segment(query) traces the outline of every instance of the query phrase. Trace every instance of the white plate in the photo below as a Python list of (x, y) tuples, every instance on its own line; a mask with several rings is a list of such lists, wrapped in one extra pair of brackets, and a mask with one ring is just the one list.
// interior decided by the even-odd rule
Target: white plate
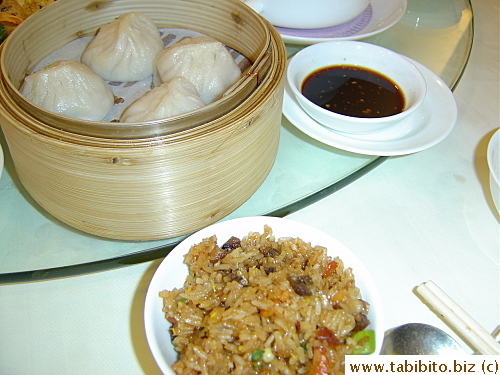
[(283, 113), (292, 124), (309, 136), (325, 144), (348, 151), (362, 154), (384, 156), (404, 155), (417, 152), (428, 148), (442, 141), (452, 131), (457, 119), (457, 108), (455, 100), (451, 91), (439, 77), (423, 65), (413, 60), (409, 59), (422, 73), (427, 85), (427, 94), (421, 108), (408, 118), (393, 128), (373, 134), (359, 135), (336, 132), (318, 123), (303, 111), (286, 83), (283, 107)]
[(220, 222), (199, 231), (182, 241), (161, 263), (152, 279), (146, 295), (144, 315), (146, 336), (152, 353), (161, 370), (166, 374), (174, 374), (170, 367), (176, 360), (176, 354), (171, 343), (169, 332), (170, 325), (162, 312), (162, 300), (158, 295), (159, 291), (182, 287), (188, 272), (187, 266), (183, 263), (185, 255), (193, 245), (199, 243), (204, 239), (215, 234), (220, 244), (226, 242), (232, 235), (241, 238), (251, 232), (263, 232), (264, 225), (269, 225), (276, 237), (298, 237), (314, 245), (320, 245), (326, 247), (330, 256), (339, 256), (347, 267), (351, 267), (356, 280), (356, 285), (360, 288), (363, 299), (370, 303), (369, 318), (371, 322), (369, 329), (375, 330), (376, 340), (376, 354), (380, 351), (384, 333), (383, 320), (383, 312), (379, 293), (370, 274), (365, 266), (353, 253), (337, 240), (313, 227), (287, 219), (271, 217), (246, 217)]
[(335, 40), (357, 40), (369, 37), (377, 34), (389, 28), (399, 21), (406, 11), (407, 4), (407, 0), (372, 0), (370, 4), (361, 15), (346, 23), (328, 28), (312, 29), (296, 29), (277, 27), (276, 28), (280, 33), (285, 43), (299, 44), (304, 45), (312, 44), (324, 41)]

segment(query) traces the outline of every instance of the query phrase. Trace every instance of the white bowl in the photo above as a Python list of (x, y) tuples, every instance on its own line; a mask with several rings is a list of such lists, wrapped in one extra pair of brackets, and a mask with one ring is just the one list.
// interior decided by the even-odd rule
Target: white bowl
[(498, 212), (500, 213), (500, 128), (493, 135), (489, 142), (487, 152), (487, 158), (490, 174), (490, 189), (494, 203)]
[(189, 251), (192, 245), (200, 243), (203, 239), (216, 235), (220, 245), (232, 236), (242, 238), (252, 231), (262, 233), (265, 225), (269, 225), (276, 237), (298, 237), (314, 245), (319, 245), (327, 247), (329, 256), (339, 256), (344, 263), (345, 267), (351, 267), (355, 276), (356, 284), (360, 289), (364, 300), (370, 303), (369, 318), (371, 322), (368, 328), (375, 331), (376, 341), (376, 354), (380, 351), (382, 341), (384, 333), (381, 300), (373, 280), (366, 267), (356, 256), (337, 240), (326, 234), (310, 226), (286, 219), (270, 217), (247, 217), (220, 222), (210, 226), (190, 236), (180, 243), (162, 262), (156, 271), (148, 289), (145, 302), (145, 330), (149, 346), (154, 357), (161, 370), (166, 374), (175, 374), (170, 366), (178, 359), (171, 342), (169, 332), (170, 324), (165, 318), (162, 308), (163, 301), (158, 295), (159, 291), (182, 287), (188, 272), (187, 266), (183, 263), (185, 254)]
[[(337, 131), (355, 134), (367, 134), (377, 132), (395, 126), (419, 108), (425, 97), (427, 89), (425, 80), (421, 72), (406, 58), (388, 49), (368, 43), (355, 41), (329, 41), (315, 44), (307, 47), (300, 51), (289, 61), (287, 69), (287, 81), (296, 99), (305, 112), (315, 120), (321, 124)], [(403, 111), (394, 115), (376, 118), (363, 118), (344, 115), (330, 111), (315, 104), (304, 96), (301, 91), (304, 81), (311, 73), (332, 66), (352, 66), (364, 68), (377, 72), (393, 81), (400, 89), (405, 99), (405, 105)]]
[(309, 29), (322, 28), (340, 25), (353, 19), (362, 13), (371, 2), (368, 0), (297, 0), (242, 0), (274, 25), (288, 28)]

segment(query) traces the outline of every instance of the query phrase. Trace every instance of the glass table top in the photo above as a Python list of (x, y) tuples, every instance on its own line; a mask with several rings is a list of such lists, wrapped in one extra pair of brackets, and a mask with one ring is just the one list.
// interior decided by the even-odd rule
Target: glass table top
[[(23, 187), (16, 173), (4, 136), (0, 130), (0, 144), (5, 156), (4, 169), (0, 179), (0, 284), (42, 280), (105, 270), (164, 257), (184, 237), (142, 242), (112, 240), (93, 236), (77, 230), (63, 223), (49, 214), (32, 199)], [(257, 192), (245, 204), (223, 220), (239, 217), (260, 215), (283, 216), (306, 206), (346, 186), (386, 161), (388, 157), (356, 154), (325, 145), (307, 136), (297, 129), (283, 116), (280, 142), (276, 161), (269, 175)], [(473, 40), (473, 15), (470, 1), (464, 0), (408, 0), (406, 11), (400, 21), (387, 30), (362, 40), (388, 48), (420, 62), (444, 80), (452, 90), (456, 87), (466, 67)], [(289, 57), (304, 47), (298, 45), (286, 45)]]

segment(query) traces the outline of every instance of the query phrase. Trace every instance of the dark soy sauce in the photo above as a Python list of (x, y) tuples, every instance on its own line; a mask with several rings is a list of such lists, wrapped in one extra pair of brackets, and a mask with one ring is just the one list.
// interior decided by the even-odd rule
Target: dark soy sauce
[(353, 117), (370, 118), (384, 117), (394, 115), (403, 111), (405, 104), (404, 96), (400, 89), (393, 81), (379, 73), (368, 69), (352, 66), (332, 66), (312, 72), (305, 80), (302, 86), (302, 94), (314, 103), (330, 111)]

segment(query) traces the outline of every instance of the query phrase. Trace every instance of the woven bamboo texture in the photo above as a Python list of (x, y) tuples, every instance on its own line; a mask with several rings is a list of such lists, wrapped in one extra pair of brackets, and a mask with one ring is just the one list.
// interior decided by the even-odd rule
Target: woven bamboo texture
[[(153, 240), (174, 237), (193, 232), (223, 218), (240, 206), (258, 189), (267, 176), (275, 160), (279, 139), (286, 53), (281, 37), (273, 27), (238, 1), (153, 1), (145, 3), (133, 1), (92, 2), (70, 22), (68, 18), (82, 2), (74, 0), (60, 0), (35, 15), (36, 24), (53, 23), (57, 19), (69, 25), (58, 30), (43, 28), (36, 34), (29, 33), (31, 18), (21, 25), (1, 49), (2, 68), (0, 80), (0, 122), (19, 178), (29, 194), (54, 217), (80, 230), (103, 237), (127, 240)], [(153, 18), (160, 27), (175, 27), (190, 28), (221, 40), (254, 61), (265, 62), (266, 70), (242, 102), (213, 119), (160, 135), (116, 138), (69, 131), (63, 127), (67, 118), (61, 117), (55, 124), (53, 116), (44, 117), (18, 97), (17, 89), (26, 73), (47, 53), (47, 45), (42, 42), (50, 39), (50, 49), (59, 48), (74, 38), (76, 30), (89, 34), (126, 11), (140, 10)], [(266, 26), (258, 41), (241, 31), (243, 24)]]

